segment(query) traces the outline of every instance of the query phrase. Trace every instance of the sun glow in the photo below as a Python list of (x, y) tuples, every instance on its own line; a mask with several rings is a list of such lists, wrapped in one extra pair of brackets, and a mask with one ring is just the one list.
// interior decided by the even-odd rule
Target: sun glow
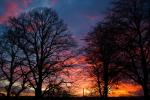
[[(117, 86), (117, 87), (114, 85), (111, 86), (113, 87), (109, 89), (108, 97), (109, 95), (109, 97), (113, 97), (128, 96), (135, 96), (142, 95), (142, 91), (141, 93), (142, 90), (140, 86), (135, 84), (127, 83), (120, 82)], [(97, 93), (92, 91), (94, 89), (90, 88), (91, 86), (91, 84), (86, 84), (84, 85), (83, 85), (79, 88), (74, 91), (76, 91), (76, 95), (79, 96), (98, 96), (98, 95)], [(92, 93), (96, 93), (97, 94), (92, 94)], [(86, 87), (83, 87), (84, 86)]]
[[(92, 78), (86, 70), (87, 70), (87, 67), (85, 66), (88, 66), (85, 61), (85, 57), (83, 56), (78, 57), (80, 58), (75, 58), (71, 59), (67, 62), (65, 63), (69, 64), (73, 64), (77, 66), (80, 65), (80, 67), (76, 67), (65, 69), (64, 68), (64, 72), (66, 72), (70, 73), (69, 77), (63, 74), (60, 76), (62, 77), (69, 82), (73, 82), (70, 86), (70, 88), (69, 88), (72, 95), (79, 96), (98, 96), (98, 93), (96, 88), (95, 87), (94, 78)], [(115, 84), (110, 87), (109, 90), (108, 96), (112, 97), (127, 96), (135, 96), (142, 95), (141, 90), (142, 92), (142, 88), (138, 85), (129, 82), (125, 82), (121, 81), (116, 85)], [(30, 88), (29, 92), (24, 92), (20, 95), (30, 96), (34, 96), (34, 89), (32, 88)], [(2, 81), (0, 81), (0, 84), (3, 85), (8, 85), (8, 81), (4, 80)], [(19, 85), (18, 81), (15, 85)], [(45, 86), (43, 86), (43, 89), (45, 89)], [(3, 92), (2, 90), (1, 92)]]
[(110, 91), (109, 96), (112, 97), (126, 96), (136, 96), (140, 93), (138, 92), (141, 91), (141, 87), (138, 85), (130, 83), (126, 83), (120, 82), (116, 87), (114, 86)]
[[(71, 80), (76, 80), (75, 83), (75, 84), (79, 84), (75, 87), (77, 88), (72, 89), (73, 93), (74, 94), (78, 96), (84, 96), (82, 95), (90, 96), (94, 96), (98, 95), (98, 91), (97, 93), (94, 86), (95, 84), (93, 80), (94, 80), (87, 72), (86, 74), (87, 67), (83, 67), (85, 66), (89, 66), (90, 65), (85, 65), (86, 61), (84, 60), (87, 59), (83, 56), (81, 56), (80, 59), (82, 58), (82, 60), (81, 61), (76, 59), (73, 59), (72, 62), (76, 62), (76, 64), (83, 64), (82, 68), (78, 68), (78, 71), (77, 69), (71, 72), (78, 73), (76, 72), (80, 71), (80, 74), (76, 74), (76, 76), (71, 78), (73, 79)], [(142, 92), (142, 88), (138, 85), (133, 82), (131, 82), (127, 80), (126, 81), (122, 81), (118, 82), (117, 86), (116, 84), (110, 86), (108, 96), (112, 97), (127, 96), (136, 96), (143, 95)], [(83, 91), (83, 87), (84, 89), (84, 94)]]

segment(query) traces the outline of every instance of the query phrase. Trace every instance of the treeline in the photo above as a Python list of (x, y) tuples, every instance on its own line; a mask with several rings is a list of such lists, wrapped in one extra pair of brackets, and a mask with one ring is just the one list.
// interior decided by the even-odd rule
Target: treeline
[(113, 0), (111, 6), (107, 12), (105, 17), (103, 21), (99, 22), (96, 27), (92, 31), (88, 33), (84, 40), (85, 40), (87, 44), (84, 48), (85, 52), (85, 54), (87, 57), (87, 62), (92, 65), (91, 68), (90, 72), (95, 79), (96, 84), (98, 88), (99, 95), (105, 99), (106, 100), (107, 100), (108, 91), (108, 87), (113, 83), (119, 80), (122, 80), (127, 78), (132, 80), (136, 83), (142, 87), (145, 100), (149, 100), (148, 96), (150, 95), (150, 40), (150, 1), (148, 0)]

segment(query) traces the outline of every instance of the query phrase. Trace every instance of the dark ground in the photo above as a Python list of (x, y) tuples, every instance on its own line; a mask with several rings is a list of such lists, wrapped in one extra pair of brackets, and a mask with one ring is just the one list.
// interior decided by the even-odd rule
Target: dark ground
[[(46, 97), (39, 99), (40, 98), (30, 97), (25, 97), (21, 96), (23, 97), (9, 97), (11, 98), (4, 97), (0, 97), (0, 100), (7, 100), (5, 99), (14, 100), (102, 100), (100, 98), (96, 97), (56, 97), (50, 98), (52, 97)], [(143, 100), (143, 97), (109, 97), (109, 99), (107, 100)]]

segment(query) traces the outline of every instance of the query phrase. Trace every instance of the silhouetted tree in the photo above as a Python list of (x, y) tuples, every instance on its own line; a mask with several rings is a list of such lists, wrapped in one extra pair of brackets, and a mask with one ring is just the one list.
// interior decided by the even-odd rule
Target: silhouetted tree
[(1, 78), (2, 76), (1, 80), (3, 81), (7, 81), (9, 83), (7, 84), (6, 82), (6, 87), (5, 87), (7, 92), (7, 96), (10, 96), (11, 94), (12, 89), (14, 86), (22, 76), (20, 72), (19, 67), (22, 61), (21, 60), (19, 56), (18, 56), (20, 52), (20, 50), (17, 46), (12, 44), (12, 43), (9, 42), (9, 38), (7, 38), (3, 35), (5, 34), (1, 35), (0, 40), (0, 62)]
[(49, 82), (52, 84), (49, 84), (46, 90), (47, 91), (44, 91), (43, 95), (46, 96), (56, 97), (60, 97), (69, 96), (69, 91), (68, 91), (62, 86), (61, 85), (65, 83), (62, 81), (58, 82), (54, 81), (56, 82), (52, 81), (54, 82)]
[(116, 42), (118, 45), (119, 50), (118, 51), (118, 56), (116, 56), (118, 65), (123, 66), (125, 70), (123, 72), (133, 80), (137, 83), (142, 86), (145, 98), (145, 100), (148, 100), (148, 86), (150, 81), (149, 80), (150, 59), (150, 34), (150, 9), (150, 1), (148, 0), (117, 0), (113, 2), (112, 8), (108, 17), (109, 21), (116, 23), (113, 25), (117, 25), (116, 29), (118, 29), (118, 31), (122, 30), (122, 32), (115, 32), (119, 35), (116, 35)]
[[(66, 61), (72, 57), (72, 54), (68, 51), (73, 47), (75, 43), (71, 35), (72, 34), (68, 34), (67, 27), (63, 22), (58, 16), (55, 11), (49, 8), (37, 8), (25, 13), (21, 14), (19, 17), (15, 18), (15, 17), (10, 19), (8, 25), (10, 27), (11, 27), (9, 31), (10, 31), (7, 35), (12, 38), (8, 40), (11, 41), (21, 49), (24, 54), (25, 55), (21, 56), (25, 58), (25, 65), (29, 71), (27, 75), (25, 75), (26, 78), (30, 84), (31, 87), (34, 88), (35, 92), (35, 96), (41, 97), (43, 93), (42, 88), (46, 87), (47, 83), (46, 83), (49, 78), (52, 78), (59, 74), (65, 67), (70, 67), (70, 65), (65, 63)], [(60, 76), (57, 80), (59, 81)]]
[(26, 76), (27, 76), (29, 72), (27, 71), (25, 70), (27, 69), (23, 69), (23, 65), (25, 64), (22, 64), (18, 67), (19, 71), (19, 75), (21, 75), (21, 78), (17, 81), (19, 82), (18, 85), (14, 86), (15, 87), (11, 90), (14, 91), (15, 95), (16, 96), (20, 96), (21, 93), (25, 90), (31, 87), (30, 86), (28, 83), (28, 79), (27, 81)]
[(87, 37), (85, 39), (87, 46), (86, 45), (85, 50), (87, 58), (87, 62), (91, 64), (92, 72), (92, 73), (96, 78), (97, 83), (98, 87), (98, 89), (100, 96), (103, 96), (105, 100), (107, 100), (108, 91), (108, 87), (111, 82), (115, 79), (116, 79), (118, 73), (118, 69), (114, 69), (113, 60), (115, 52), (116, 54), (116, 50), (115, 41), (113, 35), (112, 36), (113, 31), (111, 30), (111, 26), (105, 23), (97, 25), (92, 32), (88, 33)]

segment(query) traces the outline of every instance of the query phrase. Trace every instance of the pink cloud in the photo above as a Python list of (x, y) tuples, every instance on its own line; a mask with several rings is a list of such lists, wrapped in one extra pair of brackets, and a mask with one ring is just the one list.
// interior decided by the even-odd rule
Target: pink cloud
[(60, 0), (52, 0), (51, 2), (53, 7), (54, 6), (58, 3), (58, 1)]
[(5, 23), (8, 19), (8, 18), (12, 16), (16, 16), (23, 11), (24, 8), (28, 7), (28, 6), (31, 2), (33, 0), (20, 0), (20, 2), (13, 1), (9, 2), (6, 3), (5, 7), (5, 11), (4, 12), (0, 17), (0, 23)]
[(20, 12), (18, 4), (14, 2), (11, 2), (7, 3), (5, 10), (5, 13), (4, 14), (0, 16), (0, 23), (4, 23), (8, 18), (8, 17), (12, 16), (16, 16), (18, 12)]

